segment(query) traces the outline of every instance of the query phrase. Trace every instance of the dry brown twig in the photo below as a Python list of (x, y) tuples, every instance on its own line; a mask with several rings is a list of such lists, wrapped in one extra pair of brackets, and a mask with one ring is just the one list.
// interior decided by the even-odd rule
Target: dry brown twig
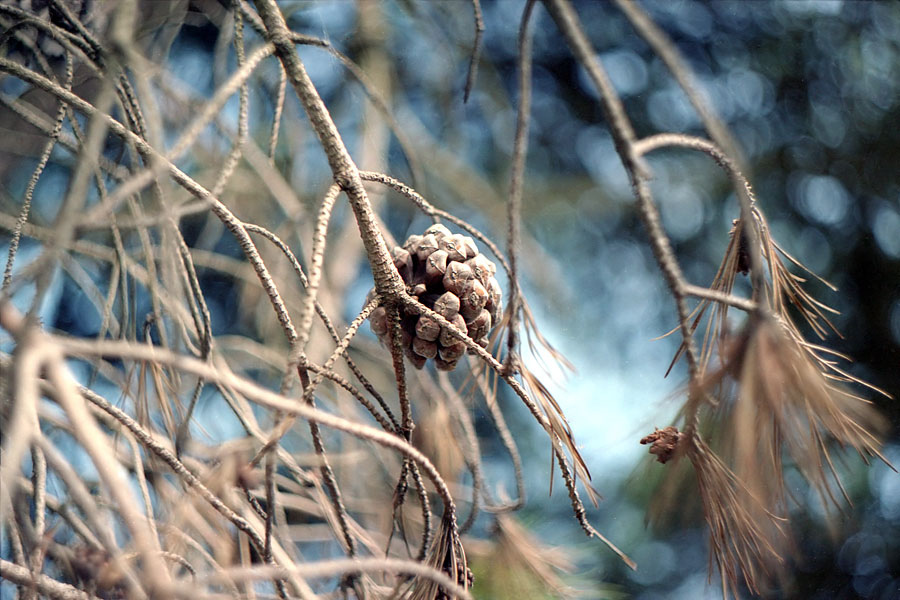
[[(255, 595), (253, 581), (268, 581), (274, 595), (312, 598), (323, 589), (312, 580), (339, 576), (341, 590), (361, 597), (468, 598), (471, 579), (461, 532), (473, 526), (481, 505), (496, 521), (501, 540), (549, 589), (569, 593), (507, 513), (525, 504), (521, 459), (495, 395), (506, 385), (546, 432), (577, 519), (587, 534), (600, 537), (629, 565), (630, 560), (589, 524), (576, 483), (599, 500), (560, 403), (520, 356), (522, 341), (557, 364), (567, 364), (539, 332), (520, 289), (521, 205), (529, 124), (531, 0), (526, 3), (520, 25), (517, 122), (508, 196), (506, 254), (483, 232), (376, 166), (360, 171), (295, 48), (299, 43), (326, 50), (362, 87), (404, 152), (419, 191), (429, 167), (376, 78), (324, 40), (290, 31), (274, 0), (210, 7), (209, 20), (221, 28), (216, 60), (223, 66), (232, 46), (236, 64), (207, 100), (182, 94), (163, 64), (173, 37), (140, 44), (133, 39), (136, 5), (127, 1), (108, 13), (110, 38), (55, 0), (56, 21), (0, 5), (0, 21), (32, 59), (0, 58), (0, 70), (30, 87), (36, 98), (0, 98), (5, 106), (44, 137), (29, 182), (16, 214), (0, 215), (0, 226), (13, 232), (0, 294), (0, 323), (16, 349), (2, 359), (4, 431), (0, 518), (9, 533), (14, 562), (0, 561), (0, 576), (35, 594), (77, 599), (112, 588), (136, 596)], [(657, 261), (675, 302), (691, 381), (679, 429), (667, 428), (646, 438), (661, 462), (691, 462), (710, 527), (712, 554), (727, 590), (735, 591), (741, 575), (751, 590), (763, 590), (785, 556), (784, 487), (762, 484), (779, 480), (786, 456), (833, 505), (831, 439), (878, 458), (878, 419), (865, 401), (839, 386), (861, 382), (839, 366), (825, 348), (805, 341), (789, 313), (797, 310), (819, 338), (832, 329), (828, 307), (811, 297), (783, 261), (803, 267), (776, 243), (743, 175), (729, 134), (703, 102), (674, 47), (632, 2), (617, 3), (689, 94), (714, 142), (672, 133), (638, 139), (568, 0), (543, 1), (597, 89)], [(479, 240), (510, 278), (506, 311), (487, 350), (457, 325), (408, 294), (369, 195), (394, 190), (436, 222), (447, 222)], [(650, 193), (646, 154), (671, 146), (704, 152), (721, 166), (737, 192), (741, 208), (723, 264), (709, 289), (686, 282)], [(376, 350), (356, 333), (379, 304), (386, 308), (398, 333), (401, 319), (424, 314), (470, 353), (472, 397), (484, 402), (511, 457), (518, 492), (514, 501), (496, 500), (485, 475), (466, 397), (443, 375), (437, 383), (406, 367), (396, 332), (392, 348)], [(89, 297), (102, 321), (97, 338), (80, 340), (44, 332), (36, 318), (57, 266)], [(331, 180), (320, 190), (293, 190), (279, 163), (279, 150), (304, 137), (286, 88), (290, 83), (329, 163)], [(327, 284), (332, 257), (348, 262), (360, 256), (348, 243), (358, 239), (372, 273), (375, 295), (345, 328), (332, 315), (349, 313)], [(213, 335), (218, 312), (203, 279), (212, 271), (241, 287), (241, 305), (260, 333), (259, 340)], [(210, 395), (223, 403), (246, 441), (239, 452), (204, 444), (194, 433), (197, 412)], [(48, 165), (58, 160), (71, 173), (67, 191), (51, 225), (32, 222), (32, 199)], [(58, 535), (118, 575), (113, 586), (95, 573), (79, 579), (49, 566), (62, 557)], [(267, 69), (277, 69), (271, 100), (274, 120), (255, 136), (251, 88), (267, 78)], [(96, 482), (78, 472), (53, 435), (65, 435), (96, 469)], [(475, 37), (464, 96), (473, 89), (482, 43), (481, 3), (474, 0)], [(323, 533), (344, 560), (304, 561), (303, 549), (319, 542)], [(428, 407), (433, 428), (451, 427), (450, 450), (421, 442)], [(327, 237), (344, 196), (351, 208), (337, 255)], [(222, 227), (243, 253), (243, 261), (216, 252), (207, 244)], [(734, 433), (725, 451), (703, 437), (710, 421)], [(184, 234), (186, 219), (206, 215), (205, 234), (192, 246)], [(21, 266), (20, 239), (31, 237), (44, 248), (37, 260)], [(394, 530), (419, 540), (418, 561), (403, 555), (406, 544), (390, 544)], [(737, 338), (726, 335), (730, 307), (750, 314)], [(9, 300), (34, 283), (36, 292), (23, 318)], [(736, 276), (751, 274), (752, 298), (731, 294)], [(244, 200), (260, 179), (275, 198)], [(41, 35), (62, 47), (62, 62), (44, 53)], [(226, 123), (224, 106), (237, 94), (237, 123)], [(218, 149), (206, 139), (212, 124), (226, 141)], [(49, 480), (65, 482), (64, 497), (48, 494)], [(709, 319), (699, 351), (693, 335), (707, 314)], [(459, 502), (471, 505), (465, 524), (457, 523)], [(182, 132), (168, 149), (162, 146), (166, 130)], [(296, 418), (308, 421), (308, 437), (291, 426)], [(111, 161), (104, 145), (121, 147), (121, 159)], [(19, 509), (28, 497), (34, 501), (33, 518)], [(314, 196), (320, 209), (310, 212), (303, 203)], [(747, 438), (747, 422), (765, 436)], [(244, 365), (236, 349), (259, 360)], [(100, 91), (82, 86), (82, 71)], [(30, 456), (30, 480), (21, 476)], [(467, 469), (473, 485), (460, 485)], [(128, 532), (119, 546), (114, 531)], [(432, 508), (442, 515), (433, 527)]]
[[(849, 502), (828, 449), (831, 442), (852, 447), (862, 455), (880, 457), (878, 435), (884, 426), (869, 402), (841, 387), (845, 383), (861, 384), (879, 393), (887, 394), (846, 372), (822, 354), (836, 354), (804, 340), (788, 309), (796, 310), (820, 339), (830, 330), (836, 332), (826, 313), (835, 312), (802, 289), (803, 278), (788, 271), (781, 257), (810, 272), (774, 241), (746, 178), (735, 164), (741, 161), (733, 139), (697, 91), (693, 77), (674, 45), (633, 2), (622, 0), (616, 4), (665, 63), (694, 106), (714, 143), (694, 136), (664, 133), (638, 140), (620, 100), (596, 56), (569, 0), (545, 0), (545, 5), (597, 89), (618, 152), (631, 181), (636, 201), (658, 264), (668, 284), (680, 320), (677, 328), (683, 340), (672, 364), (685, 355), (688, 364), (689, 390), (679, 418), (681, 429), (671, 426), (641, 439), (662, 463), (685, 456), (693, 466), (710, 534), (711, 554), (721, 575), (723, 596), (737, 595), (740, 578), (754, 594), (763, 591), (779, 576), (790, 546), (782, 514), (786, 514), (783, 461), (787, 455), (817, 491), (825, 504), (840, 505), (831, 490), (833, 480)], [(740, 209), (722, 265), (708, 289), (689, 284), (681, 271), (647, 184), (649, 172), (642, 158), (649, 152), (664, 147), (682, 147), (707, 153), (725, 172), (735, 189)], [(712, 412), (723, 431), (713, 431), (717, 439), (729, 440), (729, 447), (713, 449), (702, 436), (701, 423)], [(731, 307), (746, 311), (749, 316), (737, 340), (729, 337), (727, 315)], [(749, 273), (753, 291), (749, 300), (731, 294), (736, 276)], [(692, 335), (712, 306), (699, 356)], [(688, 312), (686, 300), (689, 295), (702, 298), (695, 310)], [(718, 354), (719, 366), (712, 369), (709, 362)]]
[[(117, 332), (124, 341), (119, 345), (96, 341), (70, 347), (65, 339), (42, 335), (32, 322), (22, 321), (3, 297), (3, 324), (17, 342), (16, 360), (3, 368), (19, 383), (11, 410), (21, 434), (4, 441), (3, 482), (12, 481), (21, 458), (36, 439), (32, 493), (39, 508), (45, 505), (41, 431), (36, 424), (44, 417), (43, 397), (74, 410), (88, 399), (100, 412), (79, 414), (74, 424), (52, 419), (53, 426), (75, 433), (83, 423), (98, 443), (109, 443), (114, 452), (90, 451), (111, 482), (111, 460), (126, 466), (137, 482), (144, 511), (134, 509), (123, 485), (107, 483), (114, 501), (102, 512), (130, 524), (131, 546), (145, 557), (139, 570), (122, 562), (126, 554), (107, 538), (105, 559), (118, 565), (132, 594), (173, 593), (157, 555), (201, 576), (195, 565), (208, 565), (231, 586), (232, 593), (250, 593), (250, 588), (220, 565), (221, 556), (248, 562), (251, 550), (283, 571), (261, 571), (279, 595), (313, 596), (303, 570), (291, 569), (295, 551), (282, 507), (308, 498), (353, 559), (357, 540), (375, 547), (353, 501), (342, 501), (344, 480), (324, 455), (325, 438), (316, 423), (328, 424), (390, 448), (373, 456), (393, 470), (397, 450), (416, 486), (423, 519), (410, 522), (422, 535), (422, 568), (392, 566), (391, 559), (346, 563), (344, 584), (362, 595), (388, 586), (392, 572), (417, 575), (402, 585), (410, 597), (431, 597), (441, 592), (465, 598), (470, 579), (456, 517), (455, 502), (440, 473), (404, 442), (414, 429), (412, 391), (407, 395), (402, 358), (394, 361), (400, 408), (399, 421), (380, 386), (370, 381), (347, 350), (374, 303), (364, 310), (344, 335), (337, 332), (320, 297), (326, 234), (339, 193), (349, 197), (373, 273), (379, 302), (397, 309), (418, 311), (399, 280), (357, 170), (293, 47), (306, 42), (329, 49), (365, 87), (406, 148), (414, 172), (420, 171), (408, 140), (365, 72), (325, 42), (288, 32), (274, 2), (259, 2), (259, 16), (245, 3), (231, 20), (214, 19), (231, 28), (237, 67), (181, 126), (181, 134), (168, 151), (160, 147), (165, 119), (142, 76), (163, 77), (165, 90), (172, 89), (165, 73), (154, 70), (124, 32), (134, 25), (122, 11), (113, 30), (122, 52), (111, 69), (101, 51), (104, 41), (70, 13), (64, 26), (8, 9), (5, 13), (63, 41), (72, 81), (72, 64), (84, 62), (107, 91), (97, 100), (58, 81), (46, 60), (42, 74), (2, 57), (1, 69), (55, 99), (60, 108), (54, 120), (18, 99), (4, 98), (4, 103), (48, 134), (48, 142), (32, 178), (36, 184), (56, 142), (80, 157), (63, 216), (79, 212), (93, 176), (100, 198), (79, 219), (59, 218), (51, 229), (28, 223), (30, 192), (13, 230), (20, 235), (37, 236), (54, 249), (40, 259), (46, 267), (59, 258), (104, 316), (101, 331)], [(265, 432), (246, 405), (258, 396), (232, 377), (212, 329), (213, 316), (196, 264), (229, 272), (234, 266), (187, 244), (180, 231), (179, 220), (206, 209), (236, 238), (256, 277), (239, 276), (267, 295), (289, 350), (284, 356), (283, 394), (298, 373), (309, 408), (329, 379), (368, 410), (385, 431), (375, 436), (350, 420), (310, 419), (311, 439), (319, 456), (320, 478), (298, 466), (281, 442), (294, 415), (313, 416), (282, 400), (269, 405), (274, 426)], [(268, 136), (270, 160), (278, 148), (287, 82), (294, 87), (331, 164), (335, 183), (326, 196), (313, 234), (307, 278), (288, 241), (237, 213), (240, 208), (225, 204), (231, 187), (240, 184), (244, 159), (260, 168), (248, 127), (249, 87), (272, 52), (282, 59), (273, 126)], [(190, 434), (192, 418), (206, 388), (216, 389), (251, 438), (262, 444), (264, 493), (253, 492), (254, 468), (234, 470), (193, 458), (202, 449)], [(239, 100), (238, 122), (216, 178), (205, 186), (178, 166), (201, 142), (208, 123), (219, 123), (224, 104), (237, 92)], [(575, 447), (555, 400), (539, 411), (529, 395), (508, 373), (501, 374), (549, 432), (577, 514), (590, 533), (560, 441), (566, 444), (582, 481), (588, 472)], [(120, 387), (127, 407), (121, 410), (87, 387), (79, 387), (60, 362), (63, 355), (91, 363), (96, 377)], [(379, 174), (367, 174), (370, 179), (406, 192), (430, 216), (448, 220), (476, 236), (507, 269), (507, 259), (486, 235), (447, 211), (437, 209), (399, 181)], [(282, 280), (249, 234), (265, 236), (286, 257), (304, 292), (298, 304), (283, 291), (298, 283)], [(116, 274), (107, 290), (97, 288), (81, 264), (91, 256), (110, 263)], [(313, 314), (319, 315), (335, 344), (320, 367), (308, 354), (320, 336), (313, 326)], [(18, 247), (14, 244), (8, 256), (3, 289), (14, 294), (38, 269), (12, 270)], [(166, 469), (199, 494), (198, 500), (177, 508), (174, 489), (157, 478)], [(128, 166), (110, 163), (98, 150), (109, 133), (125, 147)], [(88, 515), (93, 494), (75, 485), (78, 474), (53, 455), (52, 470), (65, 472)], [(141, 323), (134, 302), (134, 283), (150, 291), (153, 317)], [(428, 524), (432, 489), (442, 501), (443, 515), (433, 545)], [(474, 506), (481, 481), (477, 444), (468, 423), (469, 461), (476, 479)], [(115, 250), (79, 238), (88, 230), (111, 231)], [(457, 330), (453, 331), (498, 374), (501, 364)], [(171, 182), (198, 200), (191, 206), (172, 201)], [(213, 540), (224, 533), (223, 521), (241, 531), (234, 542)], [(29, 547), (31, 572), (42, 571), (40, 548)], [(265, 41), (256, 45), (242, 28), (245, 20)], [(479, 26), (469, 79), (474, 80), (481, 35)], [(133, 232), (139, 238), (142, 254), (134, 255), (127, 246)], [(115, 356), (130, 366), (119, 375), (107, 358)], [(344, 361), (361, 389), (335, 369)], [(87, 133), (80, 133), (76, 112), (92, 121)], [(33, 526), (38, 535), (47, 528), (41, 508)], [(97, 433), (94, 418), (122, 434)], [(169, 537), (166, 519), (179, 524), (179, 536)], [(68, 588), (41, 586), (46, 594), (69, 593)], [(2, 516), (8, 515), (14, 497), (4, 495)], [(29, 354), (29, 335), (41, 342), (34, 354)], [(88, 530), (72, 524), (71, 531), (89, 539)], [(19, 581), (19, 565), (3, 571)], [(117, 439), (127, 440), (128, 453), (119, 449)], [(118, 107), (123, 120), (112, 117), (111, 105)], [(185, 355), (194, 355), (208, 364), (192, 363)], [(282, 480), (277, 470), (286, 469), (292, 479)], [(162, 427), (153, 424), (155, 413), (162, 414)], [(23, 553), (30, 540), (16, 538)], [(67, 117), (76, 135), (63, 130)], [(166, 354), (169, 348), (180, 348), (186, 354)], [(476, 24), (480, 24), (480, 6), (475, 2)], [(246, 490), (243, 498), (232, 491), (233, 486)], [(186, 385), (192, 390), (182, 405)]]

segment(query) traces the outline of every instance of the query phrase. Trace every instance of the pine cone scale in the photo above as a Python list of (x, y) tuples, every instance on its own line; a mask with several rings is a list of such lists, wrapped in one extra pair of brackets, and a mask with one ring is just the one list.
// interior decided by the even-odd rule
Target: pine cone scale
[[(393, 261), (410, 294), (425, 306), (433, 310), (469, 336), (483, 347), (487, 347), (487, 337), (493, 324), (498, 321), (502, 303), (502, 293), (496, 278), (496, 265), (480, 252), (472, 237), (452, 233), (444, 224), (431, 225), (422, 235), (412, 235), (400, 246), (394, 248), (392, 253)], [(440, 370), (453, 370), (466, 350), (466, 344), (446, 327), (442, 327), (435, 319), (426, 315), (403, 314), (401, 321), (401, 342), (405, 355), (415, 367), (421, 369), (431, 359)], [(384, 307), (377, 307), (369, 317), (371, 330), (388, 348), (392, 337), (389, 318)]]

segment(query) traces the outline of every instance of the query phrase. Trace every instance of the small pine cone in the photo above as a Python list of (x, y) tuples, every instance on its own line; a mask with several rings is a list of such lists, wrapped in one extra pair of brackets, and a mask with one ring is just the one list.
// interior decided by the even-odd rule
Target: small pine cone
[(457, 239), (457, 236), (444, 236), (439, 243), (439, 249), (444, 251), (447, 253), (449, 261), (458, 262), (464, 261), (466, 257), (466, 248), (464, 244), (460, 243), (461, 240)]
[(467, 236), (462, 236), (461, 234), (457, 234), (459, 238), (461, 238), (462, 243), (466, 249), (466, 258), (473, 258), (479, 254), (477, 247), (474, 241), (471, 237)]
[(486, 287), (488, 287), (490, 281), (496, 273), (496, 266), (488, 259), (483, 255), (479, 254), (467, 260), (466, 263), (472, 270), (476, 278)]
[(491, 278), (488, 283), (487, 287), (489, 298), (485, 306), (485, 307), (489, 312), (493, 323), (495, 324), (499, 322), (502, 309), (502, 292), (496, 279), (492, 277)]
[[(502, 292), (495, 277), (497, 270), (496, 265), (479, 251), (472, 237), (453, 233), (443, 224), (433, 224), (421, 235), (411, 235), (401, 247), (394, 248), (392, 255), (393, 261), (410, 294), (462, 331), (482, 347), (486, 347), (491, 327), (498, 322), (502, 308)], [(401, 317), (401, 342), (406, 356), (416, 368), (422, 368), (430, 358), (440, 370), (453, 370), (468, 346), (432, 317), (405, 313)], [(385, 307), (377, 307), (369, 317), (371, 329), (382, 342), (389, 347), (392, 335), (390, 322)]]
[(408, 329), (401, 324), (401, 345), (405, 348), (411, 348), (412, 340), (414, 336)]
[[(431, 225), (427, 230), (426, 228), (425, 234), (432, 234), (439, 238), (447, 237), (452, 235), (452, 233), (447, 227), (439, 223)], [(416, 237), (415, 235), (410, 237)]]
[(435, 365), (438, 370), (447, 371), (452, 371), (457, 365), (458, 361), (445, 361), (439, 357), (435, 359)]
[(423, 237), (422, 235), (411, 235), (406, 241), (403, 246), (404, 249), (412, 253), (416, 250), (419, 244)]
[(419, 355), (414, 352), (410, 347), (406, 347), (404, 352), (407, 357), (413, 364), (417, 369), (422, 369), (427, 362), (427, 358)]

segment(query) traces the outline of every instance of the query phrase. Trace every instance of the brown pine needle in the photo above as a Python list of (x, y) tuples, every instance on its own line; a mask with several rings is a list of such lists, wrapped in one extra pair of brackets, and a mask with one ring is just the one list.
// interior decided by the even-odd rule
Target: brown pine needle
[(723, 593), (729, 591), (737, 599), (738, 576), (742, 576), (748, 588), (755, 593), (760, 593), (766, 584), (783, 567), (784, 559), (782, 553), (787, 540), (782, 524), (784, 520), (767, 510), (734, 473), (696, 436), (687, 449), (687, 456), (694, 468), (706, 520), (709, 527), (711, 555), (709, 568), (711, 573), (714, 559), (722, 578)]

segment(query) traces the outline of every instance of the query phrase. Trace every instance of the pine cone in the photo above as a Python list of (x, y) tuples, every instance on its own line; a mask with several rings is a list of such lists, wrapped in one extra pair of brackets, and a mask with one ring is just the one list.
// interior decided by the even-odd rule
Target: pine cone
[[(445, 225), (435, 224), (428, 228), (423, 235), (411, 235), (402, 246), (393, 249), (394, 263), (407, 286), (407, 291), (422, 303), (464, 331), (480, 345), (486, 348), (490, 330), (499, 320), (502, 302), (501, 289), (495, 277), (497, 265), (480, 253), (472, 237), (451, 233)], [(421, 369), (429, 359), (433, 359), (437, 368), (450, 371), (455, 367), (467, 347), (430, 316), (403, 313), (401, 317), (401, 339), (405, 354), (415, 367)], [(390, 323), (384, 307), (377, 307), (369, 317), (371, 329), (385, 345), (390, 346)]]

